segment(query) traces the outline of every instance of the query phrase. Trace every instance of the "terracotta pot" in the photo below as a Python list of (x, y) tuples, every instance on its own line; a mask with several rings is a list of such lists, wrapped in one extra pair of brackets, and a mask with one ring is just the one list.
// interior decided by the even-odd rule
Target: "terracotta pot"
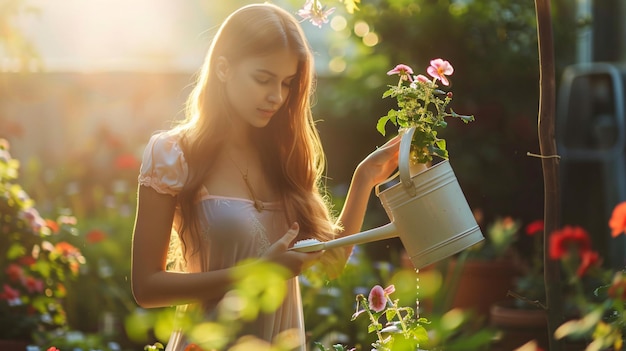
[[(482, 261), (475, 260), (468, 260), (464, 264), (459, 280), (457, 291), (453, 300), (452, 307), (474, 310), (476, 313), (485, 317), (489, 317), (491, 306), (497, 302), (506, 299), (508, 291), (513, 288), (514, 280), (518, 273), (513, 263), (508, 260)], [(449, 271), (452, 272), (456, 266), (456, 261), (451, 261)]]
[(0, 340), (0, 350), (5, 351), (26, 351), (28, 344), (29, 346), (29, 342), (22, 340)]
[(547, 316), (546, 311), (541, 309), (521, 308), (515, 306), (512, 299), (495, 303), (490, 309), (490, 325), (499, 331), (499, 337), (495, 340), (491, 349), (491, 351), (505, 351), (513, 350), (532, 340), (536, 340), (540, 348), (547, 349), (549, 343), (548, 339)]
[[(444, 267), (433, 265), (419, 271), (438, 270), (443, 276), (443, 285), (437, 293), (437, 297), (420, 299), (420, 307), (424, 314), (444, 312), (451, 308), (460, 308), (466, 310), (471, 310), (480, 318), (487, 322), (490, 314), (489, 310), (496, 302), (507, 299), (507, 292), (513, 288), (515, 278), (519, 273), (514, 264), (508, 260), (483, 261), (479, 260), (468, 260), (464, 263), (460, 274), (456, 276), (457, 260), (450, 260)], [(408, 268), (411, 263), (405, 257), (402, 264)]]

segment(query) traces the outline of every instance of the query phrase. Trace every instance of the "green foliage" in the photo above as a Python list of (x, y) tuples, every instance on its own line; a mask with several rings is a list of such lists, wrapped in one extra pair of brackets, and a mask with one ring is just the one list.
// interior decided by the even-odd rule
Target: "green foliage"
[(78, 276), (79, 268), (85, 263), (85, 259), (80, 251), (68, 242), (73, 237), (77, 235), (75, 218), (62, 213), (56, 220), (44, 219), (34, 206), (34, 202), (17, 182), (19, 163), (9, 155), (9, 143), (0, 138), (0, 268), (0, 338), (32, 340), (35, 334), (67, 327), (66, 314), (64, 305), (67, 289), (66, 284)]
[(264, 348), (279, 351), (293, 349), (300, 341), (298, 335), (292, 335), (295, 331), (285, 331), (278, 336), (272, 345), (251, 335), (241, 335), (246, 322), (257, 320), (261, 314), (274, 312), (282, 303), (286, 293), (286, 277), (288, 273), (285, 267), (272, 263), (255, 260), (239, 262), (234, 268), (232, 277), (233, 281), (232, 289), (228, 291), (215, 309), (215, 317), (208, 321), (201, 306), (193, 304), (181, 306), (176, 309), (171, 308), (146, 310), (138, 308), (125, 318), (126, 331), (130, 338), (136, 342), (145, 342), (155, 335), (159, 342), (144, 347), (151, 350), (162, 342), (167, 342), (172, 331), (180, 329), (191, 345), (190, 350), (232, 350)]

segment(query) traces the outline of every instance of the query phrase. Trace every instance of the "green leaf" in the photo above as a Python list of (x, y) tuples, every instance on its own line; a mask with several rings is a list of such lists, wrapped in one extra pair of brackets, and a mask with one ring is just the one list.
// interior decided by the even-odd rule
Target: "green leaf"
[(26, 253), (26, 249), (19, 243), (13, 243), (7, 252), (7, 259), (10, 260), (14, 260), (25, 255)]
[(380, 118), (377, 123), (376, 128), (379, 131), (380, 135), (381, 133), (384, 137), (386, 133), (385, 127), (388, 121), (389, 121), (389, 117), (388, 116), (384, 116)]
[(376, 324), (373, 323), (368, 326), (368, 333), (371, 333), (382, 329), (380, 324), (376, 323)]
[(439, 149), (444, 150), (446, 150), (447, 149), (446, 142), (444, 139), (438, 139), (435, 143)]
[(395, 317), (396, 313), (396, 311), (392, 309), (387, 309), (385, 314), (388, 321), (390, 321)]
[(394, 89), (389, 89), (383, 93), (382, 97), (383, 99), (392, 95), (393, 95), (394, 91)]

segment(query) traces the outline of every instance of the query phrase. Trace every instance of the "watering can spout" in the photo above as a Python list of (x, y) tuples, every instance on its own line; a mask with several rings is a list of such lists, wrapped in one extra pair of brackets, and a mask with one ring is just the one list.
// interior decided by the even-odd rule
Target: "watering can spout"
[(321, 242), (317, 241), (310, 243), (301, 244), (297, 243), (292, 249), (303, 252), (310, 252), (347, 246), (363, 244), (380, 240), (398, 237), (398, 233), (396, 227), (392, 222), (388, 224), (362, 232), (350, 235), (325, 242)]
[(329, 241), (325, 243), (325, 249), (330, 249), (343, 246), (356, 245), (377, 241), (391, 238), (398, 237), (398, 233), (394, 224), (389, 222), (388, 224), (372, 229), (351, 235)]

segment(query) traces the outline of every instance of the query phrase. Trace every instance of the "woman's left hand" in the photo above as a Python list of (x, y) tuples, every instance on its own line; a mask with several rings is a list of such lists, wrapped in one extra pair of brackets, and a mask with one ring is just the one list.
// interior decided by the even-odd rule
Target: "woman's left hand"
[(364, 178), (368, 180), (372, 186), (380, 183), (387, 179), (398, 166), (398, 155), (401, 137), (400, 135), (397, 135), (382, 146), (377, 148), (374, 152), (370, 153), (359, 165), (357, 169), (362, 174)]

